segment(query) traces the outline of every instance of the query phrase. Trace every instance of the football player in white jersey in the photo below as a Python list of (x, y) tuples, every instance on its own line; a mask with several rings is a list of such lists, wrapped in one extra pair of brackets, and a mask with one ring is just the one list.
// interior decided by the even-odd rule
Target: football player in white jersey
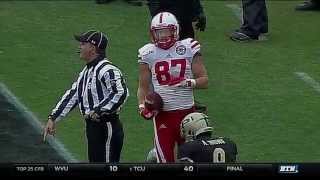
[[(175, 162), (175, 147), (183, 142), (180, 136), (180, 124), (182, 120), (186, 115), (195, 111), (194, 102), (193, 89), (198, 88), (208, 88), (208, 78), (207, 73), (202, 61), (202, 57), (200, 51), (200, 43), (193, 39), (189, 38), (179, 41), (179, 25), (176, 18), (173, 14), (166, 12), (161, 12), (152, 19), (150, 32), (152, 41), (139, 49), (139, 85), (137, 94), (138, 98), (140, 114), (146, 119), (150, 118), (149, 114), (153, 115), (154, 129), (155, 136), (154, 143), (156, 149), (157, 159), (159, 163)], [(163, 101), (163, 108), (161, 112), (157, 113), (150, 112), (144, 105), (145, 97), (150, 91), (154, 91), (160, 95)]]

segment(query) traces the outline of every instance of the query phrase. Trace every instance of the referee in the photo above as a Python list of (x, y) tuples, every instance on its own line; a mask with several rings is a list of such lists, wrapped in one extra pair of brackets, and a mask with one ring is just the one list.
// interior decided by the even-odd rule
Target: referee
[(92, 30), (79, 35), (74, 35), (75, 39), (80, 42), (80, 58), (86, 62), (86, 65), (80, 73), (78, 79), (73, 83), (71, 88), (67, 90), (48, 117), (48, 121), (44, 131), (44, 141), (47, 134), (54, 135), (55, 133), (55, 124), (64, 117), (77, 105), (86, 122), (86, 133), (88, 145), (88, 154), (89, 162), (103, 162), (107, 163), (112, 162), (119, 162), (123, 143), (124, 134), (122, 124), (119, 119), (119, 113), (122, 106), (125, 102), (129, 94), (126, 84), (121, 71), (106, 58), (106, 49), (108, 42), (107, 37), (101, 32)]

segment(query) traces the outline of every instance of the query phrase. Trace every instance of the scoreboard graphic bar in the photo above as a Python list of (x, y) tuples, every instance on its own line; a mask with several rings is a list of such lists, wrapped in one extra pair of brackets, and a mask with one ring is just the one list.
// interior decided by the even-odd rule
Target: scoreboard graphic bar
[(107, 164), (94, 164), (82, 163), (60, 164), (28, 164), (24, 163), (14, 164), (5, 163), (0, 165), (0, 176), (92, 176), (96, 177), (115, 176), (147, 176), (151, 175), (164, 176), (239, 176), (293, 176), (316, 175), (320, 176), (320, 163), (263, 163), (252, 163), (246, 164), (242, 163), (226, 164), (195, 164), (157, 164), (139, 163), (135, 164), (131, 163)]

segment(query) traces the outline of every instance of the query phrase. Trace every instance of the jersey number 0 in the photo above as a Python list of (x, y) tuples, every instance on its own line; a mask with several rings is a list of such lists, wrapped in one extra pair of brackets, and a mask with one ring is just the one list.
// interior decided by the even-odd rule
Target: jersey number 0
[(225, 161), (225, 151), (221, 148), (215, 148), (213, 154), (213, 162), (216, 163), (224, 163)]

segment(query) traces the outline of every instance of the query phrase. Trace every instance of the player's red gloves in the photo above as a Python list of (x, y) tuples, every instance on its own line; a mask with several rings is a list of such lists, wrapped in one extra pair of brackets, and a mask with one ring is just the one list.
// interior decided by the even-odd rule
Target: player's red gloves
[(148, 120), (152, 119), (155, 115), (155, 112), (153, 111), (151, 111), (144, 107), (146, 106), (144, 104), (140, 104), (139, 107), (139, 112), (142, 117), (147, 120)]

